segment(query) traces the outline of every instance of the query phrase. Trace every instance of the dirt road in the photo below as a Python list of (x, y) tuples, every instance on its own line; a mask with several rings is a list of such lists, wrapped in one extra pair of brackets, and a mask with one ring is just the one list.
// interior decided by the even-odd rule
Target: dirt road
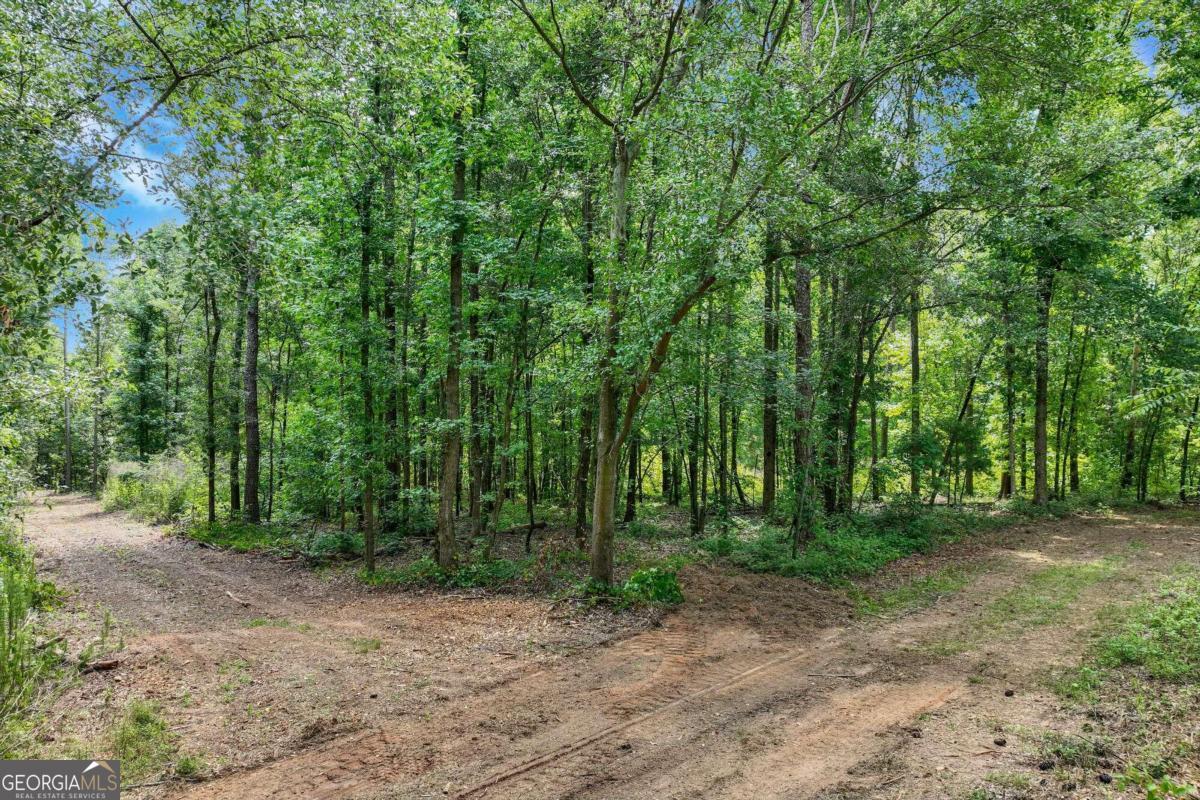
[[(1036, 755), (1034, 730), (1070, 724), (1045, 686), (1046, 669), (1077, 658), (1100, 606), (1141, 592), (1181, 563), (1200, 564), (1200, 524), (1195, 516), (1165, 514), (1072, 520), (1001, 531), (898, 565), (879, 580), (891, 586), (950, 565), (973, 576), (964, 588), (908, 613), (856, 616), (844, 593), (790, 580), (693, 567), (685, 575), (686, 605), (661, 621), (597, 612), (566, 615), (539, 599), (384, 593), (362, 589), (349, 575), (198, 547), (101, 509), (83, 497), (46, 497), (28, 512), (26, 529), (45, 573), (73, 593), (58, 621), (74, 649), (94, 638), (107, 611), (117, 626), (108, 644), (123, 647), (119, 669), (87, 676), (55, 702), (47, 726), (62, 751), (103, 748), (101, 732), (133, 697), (158, 702), (186, 752), (204, 757), (207, 779), (196, 783), (166, 781), (134, 791), (145, 796), (241, 800), (264, 798), (678, 798), (953, 797), (996, 770), (1027, 768)], [(999, 747), (996, 730), (1010, 731)]]

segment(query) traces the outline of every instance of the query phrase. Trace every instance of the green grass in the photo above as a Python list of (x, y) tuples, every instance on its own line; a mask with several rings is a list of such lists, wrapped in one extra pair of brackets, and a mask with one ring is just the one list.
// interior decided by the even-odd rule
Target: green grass
[(178, 749), (176, 736), (170, 731), (158, 705), (144, 700), (135, 700), (128, 705), (113, 731), (112, 750), (121, 762), (122, 780), (128, 782), (134, 782), (163, 773), (176, 756)]
[[(1194, 740), (1200, 706), (1200, 580), (1191, 575), (1168, 580), (1157, 592), (1130, 606), (1106, 608), (1099, 616), (1095, 640), (1082, 664), (1054, 675), (1051, 685), (1061, 697), (1083, 708), (1091, 721), (1086, 726), (1108, 726), (1115, 749), (1121, 750), (1119, 785), (1136, 789), (1155, 800), (1196, 796), (1200, 789), (1178, 776), (1195, 771), (1197, 754)], [(1074, 763), (1073, 752), (1058, 754), (1065, 763)], [(1100, 753), (1090, 754), (1081, 749), (1085, 761)]]
[(13, 524), (0, 519), (0, 757), (19, 757), (28, 746), (25, 740), (30, 726), (29, 710), (42, 686), (58, 674), (63, 656), (61, 646), (42, 646), (49, 636), (38, 623), (38, 612), (58, 604), (58, 594), (53, 585), (38, 579), (31, 554), (21, 541)]
[(1035, 571), (1017, 586), (997, 598), (986, 608), (981, 623), (990, 629), (1009, 628), (1023, 628), (1046, 625), (1060, 621), (1071, 606), (1087, 588), (1112, 576), (1122, 561), (1117, 558), (1106, 558), (1101, 561), (1048, 566)]
[(1114, 634), (1105, 638), (1099, 647), (1099, 661), (1103, 666), (1137, 667), (1149, 677), (1165, 681), (1194, 683), (1200, 681), (1200, 578), (1183, 578), (1165, 585), (1155, 598), (1144, 601), (1130, 610), (1127, 618)]
[(313, 629), (309, 623), (296, 623), (290, 620), (281, 618), (271, 618), (257, 617), (249, 620), (243, 623), (244, 627), (251, 628), (275, 628), (296, 630), (302, 632), (307, 632)]
[(382, 647), (382, 641), (378, 638), (355, 638), (351, 640), (351, 645), (354, 652), (360, 654), (365, 654), (377, 651)]
[(674, 605), (684, 601), (676, 572), (686, 559), (679, 557), (664, 559), (638, 560), (642, 567), (634, 569), (629, 578), (619, 586), (601, 587), (577, 579), (575, 573), (565, 567), (578, 560), (572, 553), (562, 553), (547, 559), (535, 556), (517, 560), (510, 559), (477, 557), (463, 563), (454, 571), (443, 571), (431, 558), (424, 558), (399, 568), (376, 570), (374, 574), (360, 573), (360, 579), (373, 586), (400, 588), (411, 587), (436, 587), (460, 589), (487, 589), (491, 590), (529, 585), (548, 577), (569, 592), (597, 599), (613, 600), (623, 605), (647, 604)]
[(188, 479), (188, 469), (184, 462), (170, 454), (165, 453), (156, 456), (147, 463), (127, 462), (116, 463), (109, 466), (107, 479), (101, 493), (101, 505), (107, 511), (122, 510), (145, 522), (160, 523), (172, 522), (182, 517), (191, 504), (190, 495), (196, 491), (196, 483)]
[(931, 656), (950, 656), (965, 652), (989, 638), (1001, 636), (1016, 636), (1030, 628), (1052, 624), (1063, 620), (1072, 606), (1086, 589), (1113, 576), (1121, 562), (1120, 558), (1107, 558), (1100, 561), (1047, 566), (1032, 572), (1018, 584), (996, 598), (965, 628), (957, 628), (948, 635), (928, 640), (920, 648)]
[(851, 594), (860, 613), (875, 615), (891, 615), (927, 607), (942, 597), (955, 593), (965, 587), (978, 569), (959, 566), (950, 566), (928, 575), (915, 578), (899, 586), (875, 592), (853, 590)]

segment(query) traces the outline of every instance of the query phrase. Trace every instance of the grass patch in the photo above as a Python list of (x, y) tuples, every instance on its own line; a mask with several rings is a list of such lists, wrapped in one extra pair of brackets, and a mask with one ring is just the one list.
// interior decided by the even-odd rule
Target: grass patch
[(1017, 627), (1021, 628), (1047, 625), (1061, 620), (1065, 613), (1087, 588), (1112, 576), (1121, 562), (1119, 558), (1107, 558), (1096, 562), (1047, 566), (1035, 571), (1017, 586), (994, 600), (984, 612), (982, 624), (992, 629)]
[(1034, 571), (1019, 584), (993, 600), (969, 626), (957, 628), (948, 635), (923, 642), (920, 649), (928, 654), (942, 657), (956, 655), (967, 651), (989, 638), (1018, 635), (1026, 629), (1059, 622), (1087, 588), (1114, 575), (1121, 562), (1120, 558), (1107, 558), (1100, 561), (1049, 566)]
[(175, 757), (178, 750), (176, 738), (170, 730), (157, 705), (144, 700), (135, 700), (128, 705), (113, 731), (112, 750), (121, 763), (123, 781), (137, 781), (163, 773)]
[(269, 618), (260, 617), (249, 620), (244, 623), (244, 627), (251, 628), (268, 628), (289, 629), (305, 632), (311, 631), (312, 627), (309, 623), (295, 623), (290, 620), (281, 618)]
[(955, 593), (965, 587), (977, 570), (959, 566), (949, 566), (929, 575), (915, 578), (899, 586), (875, 592), (866, 592), (855, 589), (851, 593), (859, 613), (875, 615), (892, 615), (930, 606), (942, 597)]
[(1005, 789), (1020, 790), (1025, 790), (1030, 788), (1032, 784), (1031, 778), (1025, 774), (1016, 772), (998, 771), (986, 774), (985, 779), (987, 782)]
[(1166, 585), (1157, 597), (1143, 602), (1134, 607), (1116, 633), (1103, 639), (1100, 648), (1100, 663), (1105, 666), (1128, 666), (1140, 668), (1149, 678), (1172, 682), (1200, 682), (1200, 579), (1185, 578)]
[(179, 757), (174, 765), (174, 772), (177, 777), (186, 780), (196, 779), (206, 770), (207, 766), (205, 759), (202, 756), (194, 754), (186, 754)]
[(101, 504), (105, 511), (123, 510), (142, 521), (152, 523), (167, 523), (181, 518), (190, 505), (189, 494), (191, 489), (187, 474), (188, 468), (181, 459), (167, 452), (154, 457), (148, 463), (122, 462), (109, 465), (107, 478), (101, 493)]
[(388, 587), (406, 587), (435, 586), (449, 588), (499, 588), (516, 583), (534, 567), (536, 561), (533, 557), (517, 560), (498, 558), (476, 558), (460, 564), (458, 569), (450, 572), (444, 571), (432, 558), (426, 557), (399, 568), (377, 570), (372, 574), (360, 573), (360, 579), (373, 586)]
[(1200, 579), (1187, 575), (1167, 582), (1153, 595), (1125, 608), (1107, 608), (1099, 617), (1095, 641), (1080, 665), (1055, 675), (1051, 685), (1061, 697), (1083, 708), (1089, 720), (1084, 729), (1100, 728), (1113, 749), (1102, 753), (1081, 748), (1083, 763), (1071, 752), (1055, 754), (1065, 763), (1089, 766), (1092, 759), (1110, 756), (1121, 769), (1118, 784), (1123, 788), (1133, 788), (1156, 800), (1198, 796), (1200, 789), (1195, 780), (1200, 768), (1195, 732), (1200, 726)]
[(354, 652), (360, 654), (365, 654), (380, 650), (382, 643), (381, 639), (377, 638), (355, 638), (351, 640), (351, 645)]

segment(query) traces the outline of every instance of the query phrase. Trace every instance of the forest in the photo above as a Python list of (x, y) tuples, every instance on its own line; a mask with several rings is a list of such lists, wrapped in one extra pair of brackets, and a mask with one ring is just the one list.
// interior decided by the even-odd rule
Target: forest
[[(273, 612), (256, 591), (284, 580), (263, 558), (330, 577), (368, 620), (463, 591), (483, 602), (567, 604), (617, 640), (658, 614), (649, 631), (724, 625), (691, 600), (724, 592), (784, 614), (797, 638), (834, 612), (793, 613), (794, 603), (845, 604), (861, 621), (985, 585), (989, 568), (947, 568), (935, 555), (1017, 527), (1064, 575), (1023, 577), (1039, 608), (1084, 602), (1148, 546), (1129, 540), (1167, 526), (1175, 543), (1150, 545), (1142, 577), (1200, 567), (1196, 552), (1200, 422), (1200, 7), (1192, 0), (223, 0), (0, 0), (0, 540), (5, 617), (0, 662), (5, 757), (40, 753), (36, 731), (69, 727), (54, 710), (130, 659), (109, 638), (124, 623), (123, 645), (162, 628), (117, 576), (98, 583), (91, 569), (160, 573), (223, 606), (203, 627), (234, 628), (252, 606), (268, 636), (299, 635), (308, 611)], [(106, 707), (127, 777), (169, 777), (140, 790), (217, 797), (356, 796), (357, 783), (320, 795), (261, 782), (273, 758), (241, 763), (234, 733), (212, 734), (207, 758), (189, 755), (169, 709), (122, 696), (134, 705)], [(525, 762), (500, 771), (516, 752), (464, 774), (434, 770), (388, 796), (417, 797), (431, 775), (464, 797), (664, 797), (608, 764), (604, 783), (566, 790), (534, 748)], [(1196, 755), (1185, 750), (1159, 770), (1098, 752), (1068, 767), (1141, 797), (1195, 797)], [(1186, 606), (1163, 647), (1187, 662), (1158, 696), (1194, 698), (1200, 684), (1200, 586), (1189, 571), (1168, 595)], [(717, 782), (686, 796), (813, 796), (829, 788), (788, 772), (774, 785), (765, 761), (737, 793)], [(1068, 796), (1081, 780), (1063, 773), (1038, 789), (962, 773), (970, 798)], [(355, 657), (390, 648), (385, 627), (358, 632)], [(161, 736), (174, 761), (142, 767), (140, 744)], [(1117, 677), (1087, 686), (1089, 702), (1117, 702)], [(398, 744), (377, 744), (363, 764), (398, 765)], [(1088, 562), (1040, 549), (1090, 542)], [(132, 527), (96, 534), (85, 512)], [(316, 602), (306, 590), (283, 588), (277, 602)], [(1153, 664), (1111, 657), (1153, 682)], [(926, 785), (911, 796), (959, 797)], [(1156, 736), (1186, 717), (1172, 709)], [(848, 773), (831, 754), (825, 772)]]

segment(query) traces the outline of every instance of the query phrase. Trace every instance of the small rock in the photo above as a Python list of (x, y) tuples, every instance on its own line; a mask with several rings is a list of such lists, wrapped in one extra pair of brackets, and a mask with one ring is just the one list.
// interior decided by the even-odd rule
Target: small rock
[(371, 699), (375, 699), (379, 696), (377, 692), (373, 692), (369, 694), (369, 698)]
[(1015, 695), (1015, 691), (1012, 689), (1006, 689), (1004, 693), (1005, 698), (1006, 697), (1012, 697)]
[(1044, 760), (1038, 764), (1039, 770), (1044, 771), (1052, 770), (1054, 766), (1054, 762), (1050, 760)]
[(618, 749), (624, 751), (628, 751), (632, 749), (632, 745), (627, 742), (620, 745)]
[(1110, 774), (1106, 773), (1100, 773), (1098, 776), (1099, 781), (1103, 784), (1112, 784), (1113, 778)]
[(1004, 747), (1007, 745), (1007, 741), (1004, 737), (999, 737), (994, 740), (994, 744), (1000, 747)]

